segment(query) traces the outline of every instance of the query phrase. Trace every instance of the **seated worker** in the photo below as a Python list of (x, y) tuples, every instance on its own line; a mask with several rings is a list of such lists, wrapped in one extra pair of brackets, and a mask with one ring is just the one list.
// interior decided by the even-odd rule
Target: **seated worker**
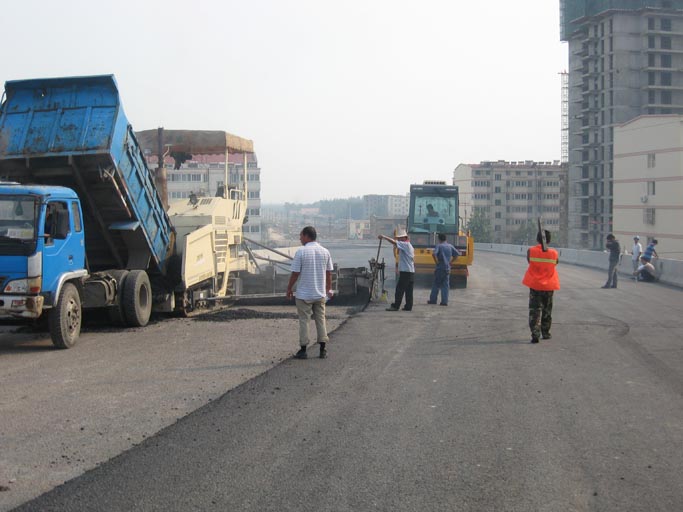
[(648, 260), (644, 257), (640, 257), (641, 264), (634, 273), (638, 281), (653, 282), (657, 281), (656, 270), (653, 264)]
[(427, 207), (427, 217), (424, 218), (423, 222), (426, 224), (444, 224), (444, 219), (440, 217), (439, 213), (435, 210), (432, 204), (427, 204), (426, 209)]

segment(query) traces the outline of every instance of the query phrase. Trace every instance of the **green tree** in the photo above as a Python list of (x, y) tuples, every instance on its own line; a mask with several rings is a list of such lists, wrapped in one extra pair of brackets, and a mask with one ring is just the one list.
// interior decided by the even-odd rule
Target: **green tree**
[(523, 224), (521, 224), (513, 236), (512, 243), (520, 245), (535, 245), (536, 236), (538, 231), (536, 221), (529, 220)]
[(492, 240), (492, 234), (491, 221), (481, 208), (475, 208), (473, 214), (470, 216), (467, 228), (470, 232), (475, 242), (490, 243)]

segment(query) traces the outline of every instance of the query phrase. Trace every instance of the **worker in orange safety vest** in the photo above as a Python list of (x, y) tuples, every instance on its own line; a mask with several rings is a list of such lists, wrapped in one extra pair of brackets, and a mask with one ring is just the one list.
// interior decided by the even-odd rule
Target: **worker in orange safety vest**
[[(523, 284), (530, 288), (529, 301), (529, 325), (531, 332), (531, 343), (538, 343), (540, 338), (548, 339), (552, 337), (551, 333), (553, 300), (554, 291), (560, 289), (560, 283), (556, 268), (559, 261), (557, 250), (550, 248), (543, 250), (543, 235), (540, 230), (537, 235), (538, 245), (529, 248), (527, 252), (527, 260), (529, 265), (523, 280)], [(546, 244), (550, 242), (551, 236), (549, 231), (544, 230)]]

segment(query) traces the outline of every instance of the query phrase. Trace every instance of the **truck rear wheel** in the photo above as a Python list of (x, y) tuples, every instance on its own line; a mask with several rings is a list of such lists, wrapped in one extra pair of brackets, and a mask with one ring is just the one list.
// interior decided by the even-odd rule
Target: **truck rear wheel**
[(121, 326), (126, 325), (126, 321), (123, 306), (123, 291), (126, 278), (128, 275), (128, 270), (115, 270), (107, 272), (117, 281), (117, 298), (116, 305), (107, 307), (107, 313), (112, 324), (116, 326)]
[(76, 287), (70, 283), (65, 283), (62, 287), (56, 305), (49, 311), (49, 328), (53, 344), (58, 348), (63, 349), (67, 349), (74, 346), (80, 334), (81, 327), (82, 313), (80, 296)]
[(122, 303), (127, 325), (133, 327), (139, 327), (147, 325), (151, 314), (152, 304), (152, 299), (151, 286), (147, 272), (140, 270), (132, 270), (128, 274), (123, 283), (123, 290)]

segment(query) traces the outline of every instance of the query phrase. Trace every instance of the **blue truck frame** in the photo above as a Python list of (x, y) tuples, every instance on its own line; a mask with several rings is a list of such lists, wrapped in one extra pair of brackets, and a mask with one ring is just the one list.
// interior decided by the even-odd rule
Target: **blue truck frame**
[[(81, 308), (106, 307), (114, 320), (131, 325), (144, 325), (148, 322), (153, 294), (167, 293), (174, 285), (169, 269), (174, 249), (174, 233), (132, 128), (123, 111), (116, 82), (112, 75), (10, 81), (5, 84), (6, 99), (0, 107), (0, 182), (0, 205), (6, 205), (0, 212), (0, 314), (35, 317), (49, 311), (50, 329), (54, 344), (65, 349), (74, 344), (80, 333)], [(13, 204), (23, 204), (24, 198), (30, 198), (36, 206), (31, 232), (20, 224)], [(37, 278), (40, 282), (39, 290), (21, 282)], [(24, 290), (24, 299), (18, 297), (15, 290)], [(3, 222), (7, 223), (7, 231), (3, 237)]]

